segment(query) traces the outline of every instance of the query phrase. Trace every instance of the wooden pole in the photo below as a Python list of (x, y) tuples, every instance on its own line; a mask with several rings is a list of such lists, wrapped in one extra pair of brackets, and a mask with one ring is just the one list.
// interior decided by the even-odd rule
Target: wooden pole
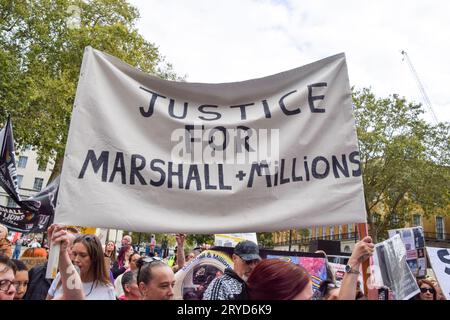
[[(368, 279), (370, 275), (368, 272), (370, 271), (369, 266), (370, 268), (370, 259), (368, 259), (362, 263), (362, 272), (364, 289), (364, 293), (367, 297), (368, 295), (368, 287), (367, 285)], [(367, 223), (359, 223), (358, 225), (357, 223), (357, 228), (359, 236), (359, 240), (361, 240), (365, 237), (369, 235), (368, 232), (368, 227)]]

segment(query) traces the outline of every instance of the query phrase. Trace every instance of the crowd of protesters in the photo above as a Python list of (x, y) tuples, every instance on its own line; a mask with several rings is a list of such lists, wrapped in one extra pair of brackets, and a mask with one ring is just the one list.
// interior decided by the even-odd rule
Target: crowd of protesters
[[(88, 234), (79, 234), (76, 229), (54, 224), (48, 230), (48, 237), (51, 242), (60, 244), (58, 267), (59, 271), (54, 280), (46, 279), (47, 263), (44, 262), (29, 269), (23, 261), (17, 259), (20, 252), (13, 251), (11, 243), (7, 239), (8, 229), (0, 224), (0, 300), (22, 299), (27, 300), (81, 299), (94, 300), (166, 300), (174, 299), (175, 274), (208, 247), (196, 248), (192, 251), (185, 252), (185, 234), (176, 235), (177, 249), (174, 257), (162, 259), (153, 250), (144, 256), (134, 250), (131, 237), (127, 235), (123, 237), (120, 248), (111, 241), (107, 241), (104, 248), (97, 236)], [(327, 278), (320, 285), (318, 290), (313, 290), (312, 279), (307, 270), (300, 265), (278, 259), (261, 259), (258, 246), (250, 241), (243, 241), (237, 244), (232, 254), (233, 268), (229, 268), (209, 282), (201, 297), (205, 300), (353, 300), (364, 299), (358, 278), (360, 265), (372, 255), (374, 246), (370, 237), (365, 237), (356, 244), (348, 261), (351, 271), (346, 272), (339, 287), (327, 262)], [(419, 279), (418, 284), (420, 292), (414, 299), (423, 300), (441, 300), (445, 299), (436, 281), (429, 279)], [(33, 258), (46, 259), (47, 251), (36, 246), (25, 250), (19, 259)], [(23, 242), (16, 242), (20, 250)], [(315, 252), (323, 254), (326, 259), (326, 252)]]

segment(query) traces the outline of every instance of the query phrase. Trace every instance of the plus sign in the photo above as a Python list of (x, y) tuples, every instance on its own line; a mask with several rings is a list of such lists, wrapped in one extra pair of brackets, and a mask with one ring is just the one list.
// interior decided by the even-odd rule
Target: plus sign
[(243, 179), (246, 175), (241, 169), (236, 176), (236, 178), (238, 178), (241, 182)]

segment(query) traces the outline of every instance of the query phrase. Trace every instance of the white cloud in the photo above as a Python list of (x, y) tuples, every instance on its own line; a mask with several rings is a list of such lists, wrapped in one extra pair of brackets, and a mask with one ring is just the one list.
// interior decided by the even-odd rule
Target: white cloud
[(177, 74), (187, 74), (187, 82), (231, 82), (266, 76), (306, 64), (340, 52), (346, 53), (351, 85), (358, 87), (370, 86), (380, 96), (397, 93), (412, 101), (423, 102), (414, 78), (406, 63), (402, 61), (401, 50), (407, 51), (434, 107), (435, 112), (440, 121), (450, 121), (450, 44), (449, 40), (450, 28), (450, 2), (445, 0), (418, 1), (352, 0), (333, 1), (317, 0), (292, 1), (244, 0), (199, 0), (195, 1), (157, 0), (130, 0), (140, 10), (141, 18), (137, 26), (146, 39), (158, 45), (162, 54), (172, 63)]

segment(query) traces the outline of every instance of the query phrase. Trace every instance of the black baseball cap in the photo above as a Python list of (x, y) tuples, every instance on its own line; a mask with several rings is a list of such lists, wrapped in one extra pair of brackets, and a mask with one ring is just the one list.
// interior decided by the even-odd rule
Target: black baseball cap
[(238, 255), (241, 258), (245, 261), (257, 260), (261, 260), (261, 258), (259, 255), (259, 249), (257, 245), (253, 242), (248, 240), (244, 240), (244, 241), (239, 242), (234, 249), (234, 254)]

